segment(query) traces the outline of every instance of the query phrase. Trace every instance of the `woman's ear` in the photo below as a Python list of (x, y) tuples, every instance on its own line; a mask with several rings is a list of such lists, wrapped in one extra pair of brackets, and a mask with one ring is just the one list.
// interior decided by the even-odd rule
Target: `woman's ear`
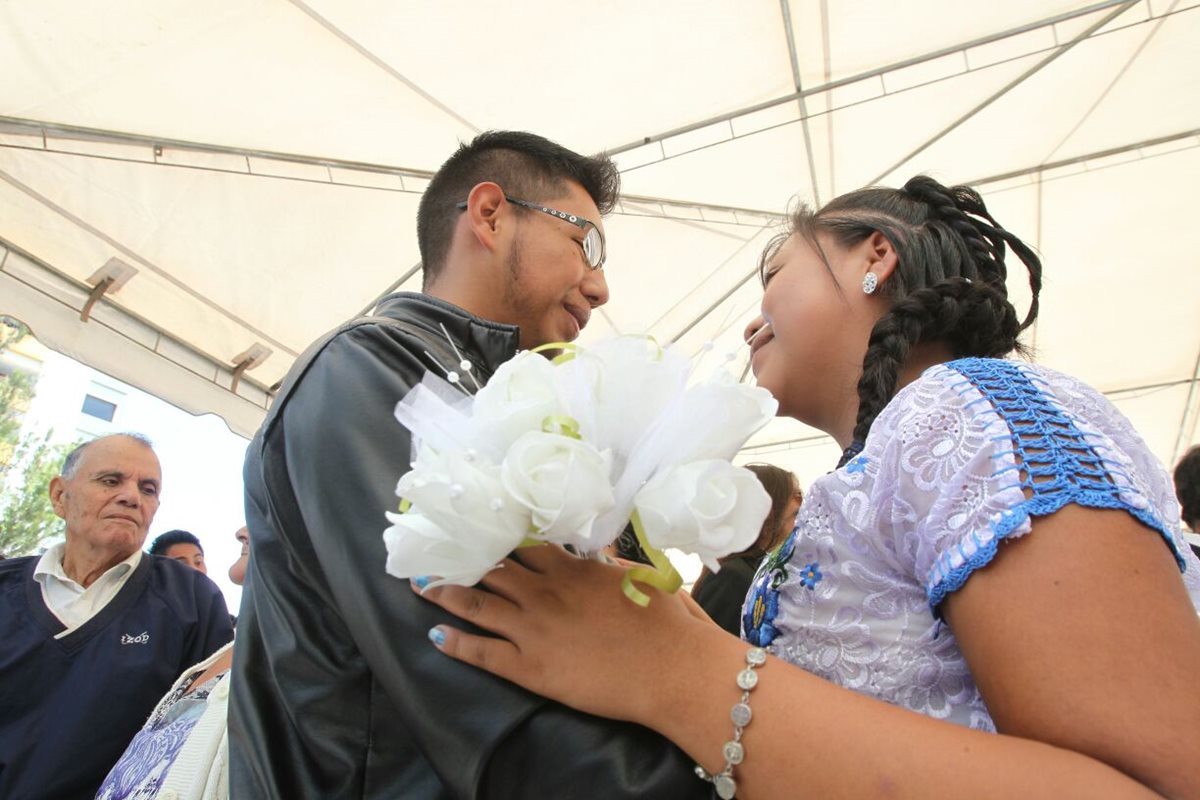
[(894, 272), (898, 264), (898, 258), (895, 248), (887, 237), (879, 231), (874, 231), (864, 243), (866, 249), (867, 271), (875, 274), (879, 285), (885, 285)]

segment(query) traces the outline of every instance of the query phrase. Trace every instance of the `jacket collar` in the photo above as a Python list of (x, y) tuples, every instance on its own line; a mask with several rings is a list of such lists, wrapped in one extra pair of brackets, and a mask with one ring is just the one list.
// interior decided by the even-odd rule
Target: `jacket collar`
[(449, 335), (453, 347), (483, 358), (488, 374), (492, 373), (517, 352), (519, 344), (519, 327), (480, 318), (446, 301), (424, 294), (409, 292), (396, 292), (382, 299), (375, 309), (374, 315), (395, 319), (403, 319), (428, 331), (431, 336), (443, 340)]

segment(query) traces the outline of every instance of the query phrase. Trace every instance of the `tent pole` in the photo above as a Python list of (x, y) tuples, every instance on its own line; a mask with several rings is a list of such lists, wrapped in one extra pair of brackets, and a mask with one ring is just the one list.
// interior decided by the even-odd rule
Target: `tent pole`
[(1051, 171), (1081, 163), (1104, 158), (1143, 148), (1165, 144), (1191, 137), (1200, 137), (1200, 127), (1168, 135), (1157, 137), (1055, 161), (968, 181), (966, 183), (972, 186), (978, 186)]
[(809, 117), (802, 82), (791, 17), (790, 0), (780, 0), (781, 10), (793, 81), (796, 92), (806, 155), (815, 206), (820, 207), (822, 202), (809, 126)]
[(1127, 0), (1123, 4), (1088, 27), (1065, 44), (1056, 48), (1047, 56), (968, 111), (875, 177), (867, 184), (876, 184), (966, 122), (1029, 78), (1069, 51), (1137, 3), (1141, 0)]
[(827, 92), (840, 87), (883, 75), (960, 52), (1083, 16), (1121, 4), (1128, 4), (1130, 0), (1108, 0), (1089, 6), (934, 51), (860, 73), (831, 81), (812, 87), (686, 125), (638, 139), (604, 151), (611, 156), (690, 132), (721, 122), (726, 122), (784, 104), (800, 98)]
[(1188, 442), (1194, 434), (1197, 423), (1200, 419), (1200, 400), (1197, 396), (1200, 385), (1200, 352), (1198, 352), (1196, 362), (1193, 371), (1191, 383), (1184, 407), (1179, 429), (1168, 470), (1179, 460)]

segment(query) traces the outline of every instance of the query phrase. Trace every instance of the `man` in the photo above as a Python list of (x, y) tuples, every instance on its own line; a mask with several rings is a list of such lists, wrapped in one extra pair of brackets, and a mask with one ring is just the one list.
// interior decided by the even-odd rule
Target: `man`
[(601, 217), (617, 200), (618, 174), (606, 158), (585, 158), (531, 133), (491, 132), (460, 148), (434, 176), (419, 205), (418, 234), (424, 272), (424, 294), (392, 294), (368, 317), (348, 324), (308, 349), (293, 368), (248, 452), (245, 475), (252, 552), (239, 622), (230, 719), (231, 795), (240, 798), (295, 797), (384, 798), (672, 797), (707, 796), (680, 750), (642, 728), (581, 715), (445, 657), (427, 642), (429, 628), (450, 619), (385, 572), (384, 512), (396, 508), (395, 484), (410, 462), (410, 437), (393, 417), (393, 406), (429, 371), (457, 371), (466, 387), (481, 383), (520, 348), (574, 339), (609, 294), (603, 274), (605, 247)]
[(203, 549), (198, 538), (193, 534), (187, 531), (177, 529), (161, 534), (154, 540), (149, 549), (151, 555), (161, 556), (175, 560), (202, 573), (207, 574)]
[(143, 557), (142, 547), (159, 503), (161, 480), (159, 463), (147, 439), (129, 433), (98, 438), (73, 450), (48, 488), (54, 512), (66, 522), (66, 540), (40, 556), (10, 559), (0, 563), (0, 781), (0, 798), (90, 798), (165, 690), (184, 668), (206, 657), (233, 637), (221, 591), (203, 575), (172, 560)]

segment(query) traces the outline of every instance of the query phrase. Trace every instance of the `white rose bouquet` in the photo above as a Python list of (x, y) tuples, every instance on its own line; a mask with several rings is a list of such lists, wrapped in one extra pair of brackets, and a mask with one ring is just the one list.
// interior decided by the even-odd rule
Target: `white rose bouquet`
[(631, 568), (623, 586), (628, 597), (643, 605), (650, 599), (633, 584), (637, 581), (675, 592), (682, 581), (662, 551), (667, 547), (698, 555), (711, 570), (719, 569), (718, 559), (752, 545), (770, 508), (770, 499), (752, 472), (729, 463), (740, 446), (775, 415), (776, 401), (763, 389), (741, 385), (722, 368), (697, 381), (692, 360), (645, 337), (619, 337), (586, 349), (556, 343), (564, 352), (552, 361), (536, 350), (523, 352), (501, 366), (491, 381), (473, 395), (431, 373), (397, 405), (396, 416), (418, 441), (415, 460), (397, 486), (402, 513), (386, 515), (392, 524), (383, 534), (388, 554), (386, 570), (395, 577), (438, 576), (434, 583), (474, 584), (519, 546), (547, 542), (571, 546), (583, 554), (595, 553), (613, 542), (631, 519), (639, 542), (655, 566)]

